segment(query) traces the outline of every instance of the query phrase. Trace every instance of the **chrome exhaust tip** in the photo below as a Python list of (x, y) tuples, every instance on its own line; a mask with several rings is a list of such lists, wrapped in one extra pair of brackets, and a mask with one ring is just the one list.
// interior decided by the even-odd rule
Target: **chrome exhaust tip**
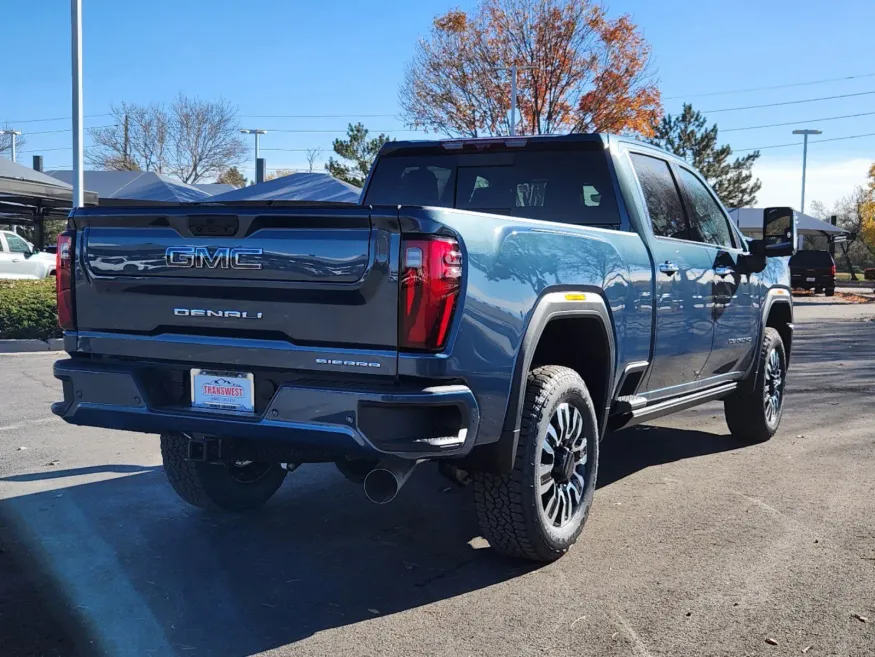
[(399, 459), (393, 459), (382, 462), (367, 474), (364, 480), (363, 486), (365, 494), (369, 500), (377, 504), (386, 504), (394, 500), (400, 490), (408, 479), (418, 462)]

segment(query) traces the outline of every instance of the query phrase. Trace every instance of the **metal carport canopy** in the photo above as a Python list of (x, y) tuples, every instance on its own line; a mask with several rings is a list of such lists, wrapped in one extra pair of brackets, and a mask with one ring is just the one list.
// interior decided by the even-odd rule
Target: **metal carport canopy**
[(219, 203), (241, 201), (301, 201), (358, 203), (361, 192), (359, 188), (336, 178), (327, 173), (317, 172), (300, 172), (214, 196), (206, 201)]
[[(848, 231), (808, 215), (796, 212), (798, 235), (823, 235), (830, 236), (847, 235)], [(729, 214), (743, 232), (750, 232), (761, 233), (763, 220), (763, 208), (741, 208), (730, 210)]]
[[(72, 186), (47, 175), (6, 159), (0, 159), (0, 212), (15, 214), (29, 214), (35, 208), (65, 212), (69, 210), (72, 204)], [(86, 191), (84, 195), (85, 205), (97, 205), (98, 195), (93, 192)]]

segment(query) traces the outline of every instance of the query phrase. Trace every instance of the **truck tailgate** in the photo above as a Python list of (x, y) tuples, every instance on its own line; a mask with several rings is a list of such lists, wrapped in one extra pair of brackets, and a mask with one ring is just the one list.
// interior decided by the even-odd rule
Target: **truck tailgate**
[(174, 334), (274, 341), (298, 346), (396, 350), (398, 338), (398, 286), (397, 267), (400, 242), (397, 213), (372, 214), (368, 207), (287, 207), (206, 206), (161, 208), (99, 208), (77, 211), (74, 219), (78, 232), (75, 307), (79, 332), (120, 333), (145, 336)]

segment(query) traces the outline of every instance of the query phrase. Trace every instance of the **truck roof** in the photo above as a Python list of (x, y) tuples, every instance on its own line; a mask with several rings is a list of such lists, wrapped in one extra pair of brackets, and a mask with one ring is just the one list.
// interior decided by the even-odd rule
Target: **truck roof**
[(566, 134), (529, 135), (465, 138), (448, 138), (429, 140), (415, 140), (391, 141), (384, 144), (380, 151), (381, 156), (404, 150), (420, 150), (439, 147), (445, 150), (451, 151), (461, 149), (468, 145), (472, 146), (493, 144), (497, 145), (503, 142), (505, 146), (515, 148), (523, 148), (529, 144), (560, 143), (588, 143), (601, 142), (606, 145), (616, 140), (631, 142), (659, 151), (673, 157), (670, 153), (657, 146), (643, 142), (633, 137), (619, 135), (612, 133), (572, 133)]

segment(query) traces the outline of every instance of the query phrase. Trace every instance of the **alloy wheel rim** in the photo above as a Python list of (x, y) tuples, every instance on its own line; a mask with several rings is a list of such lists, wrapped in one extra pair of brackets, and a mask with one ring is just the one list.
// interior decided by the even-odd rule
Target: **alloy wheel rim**
[(547, 521), (557, 528), (562, 528), (571, 523), (583, 503), (587, 473), (586, 469), (588, 460), (587, 442), (583, 415), (577, 407), (566, 402), (559, 405), (551, 418), (541, 442), (540, 457), (536, 472), (536, 482), (541, 509)]
[(764, 393), (763, 403), (767, 422), (773, 425), (780, 413), (783, 396), (784, 377), (780, 355), (776, 349), (772, 349), (769, 354), (766, 361)]

